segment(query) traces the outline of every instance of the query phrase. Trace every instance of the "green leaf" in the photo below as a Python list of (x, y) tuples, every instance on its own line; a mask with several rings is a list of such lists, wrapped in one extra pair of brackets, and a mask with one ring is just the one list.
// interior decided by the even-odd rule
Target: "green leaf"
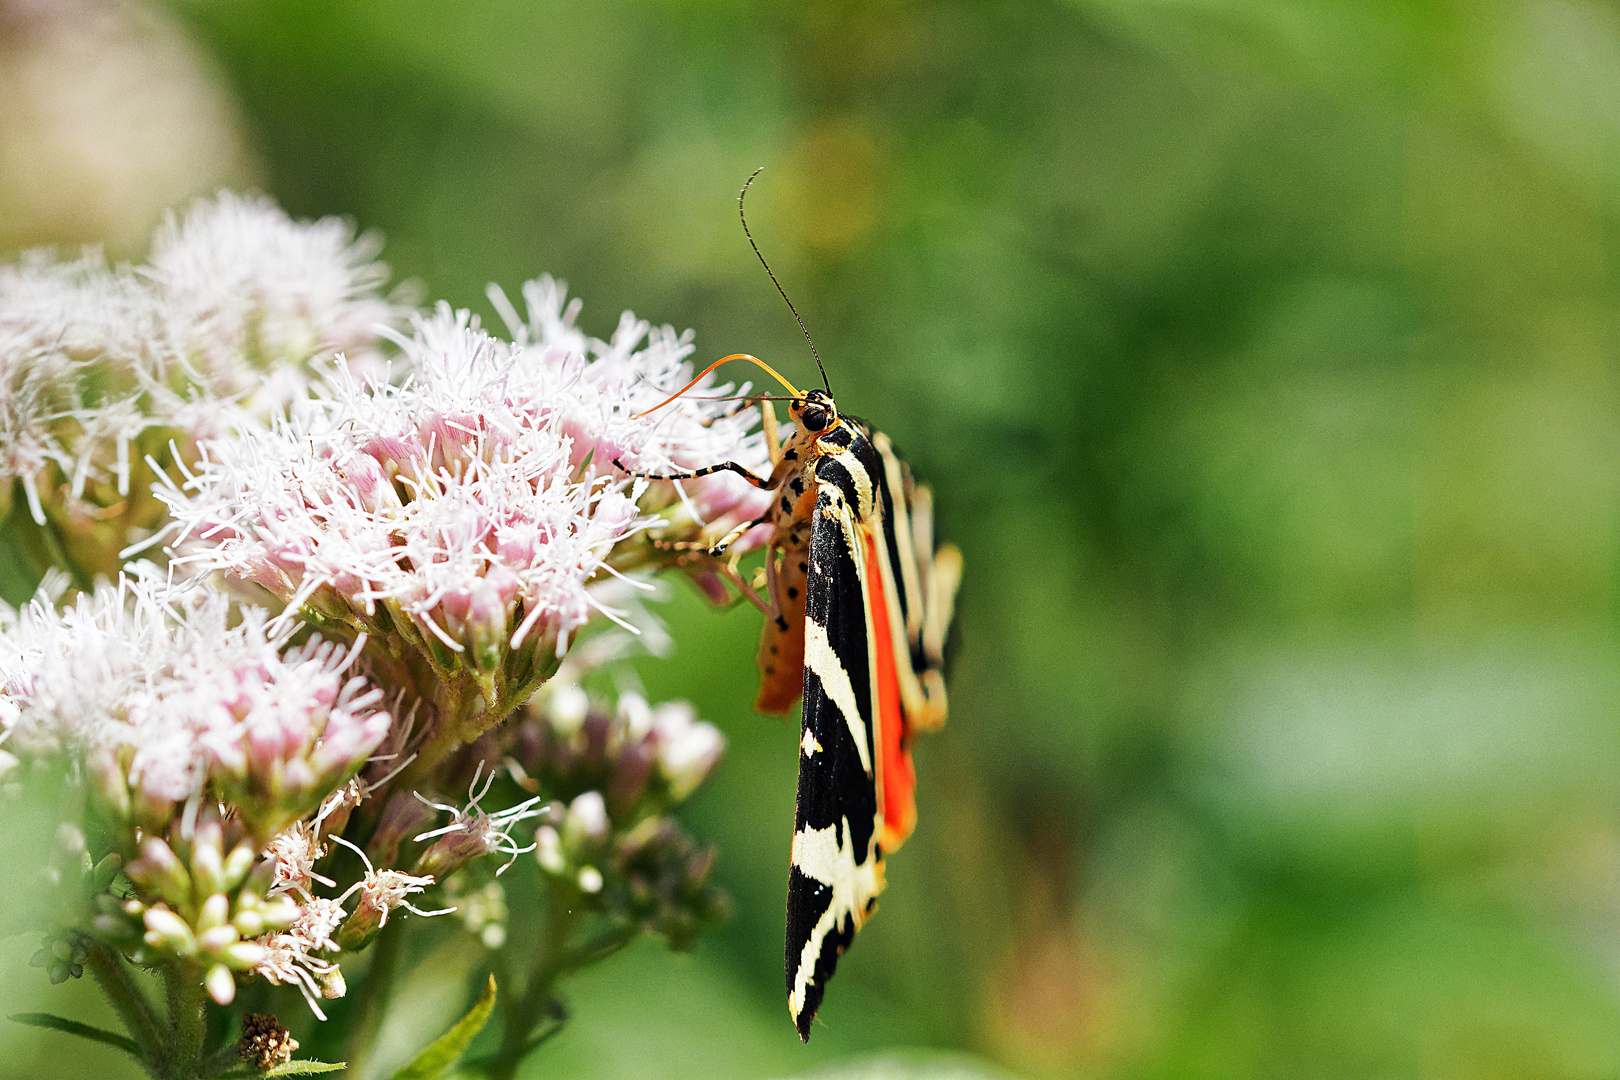
[(47, 1013), (21, 1013), (12, 1015), (8, 1018), (17, 1023), (60, 1031), (115, 1047), (131, 1055), (138, 1061), (143, 1060), (138, 1045), (128, 1037)]
[(407, 1065), (393, 1075), (392, 1080), (435, 1080), (453, 1065), (490, 1018), (496, 999), (496, 981), (491, 975), (486, 988), (469, 1012), (448, 1031), (430, 1044)]
[(347, 1068), (347, 1062), (330, 1063), (311, 1060), (293, 1060), (265, 1071), (261, 1071), (250, 1065), (240, 1065), (227, 1072), (217, 1075), (215, 1080), (263, 1080), (267, 1078), (302, 1076), (339, 1071)]

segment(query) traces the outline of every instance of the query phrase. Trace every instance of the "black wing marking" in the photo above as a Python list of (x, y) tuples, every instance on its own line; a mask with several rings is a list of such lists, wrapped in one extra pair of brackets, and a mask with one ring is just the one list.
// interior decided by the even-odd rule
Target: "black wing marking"
[(844, 452), (817, 462), (818, 494), (812, 523), (806, 609), (803, 718), (796, 816), (787, 910), (786, 978), (790, 1012), (802, 1039), (808, 1040), (810, 1026), (840, 956), (873, 908), (884, 883), (879, 846), (877, 755), (864, 583), (865, 553), (854, 500), (864, 493), (852, 471), (864, 468), (857, 459)]

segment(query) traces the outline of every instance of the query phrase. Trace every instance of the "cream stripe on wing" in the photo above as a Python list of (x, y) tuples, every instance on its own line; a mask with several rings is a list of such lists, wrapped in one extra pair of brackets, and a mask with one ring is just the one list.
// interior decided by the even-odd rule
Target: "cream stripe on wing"
[[(868, 902), (883, 890), (882, 868), (869, 845), (867, 853), (856, 853), (847, 817), (841, 822), (820, 830), (807, 828), (795, 834), (792, 846), (792, 863), (806, 877), (829, 887), (831, 892), (828, 905), (802, 947), (789, 997), (790, 1012), (796, 1020), (803, 1008), (808, 987), (815, 977), (816, 963), (825, 945), (826, 936), (848, 916), (857, 932), (865, 921)], [(856, 862), (859, 854), (864, 861)]]
[(847, 672), (832, 651), (825, 627), (807, 617), (805, 625), (805, 662), (807, 667), (817, 675), (827, 696), (836, 706), (844, 717), (855, 743), (864, 770), (871, 776), (873, 769), (868, 748), (866, 720), (859, 713), (852, 685)]
[(874, 511), (873, 478), (869, 476), (866, 468), (857, 456), (847, 449), (841, 449), (829, 456), (844, 467), (856, 489), (857, 504), (852, 510), (863, 520), (868, 519)]

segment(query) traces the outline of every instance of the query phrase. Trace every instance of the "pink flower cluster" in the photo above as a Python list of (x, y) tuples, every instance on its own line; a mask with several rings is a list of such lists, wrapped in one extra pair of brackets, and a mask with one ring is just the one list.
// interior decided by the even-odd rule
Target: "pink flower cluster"
[(113, 818), (156, 831), (166, 826), (178, 805), (206, 792), (237, 807), (251, 831), (264, 840), (305, 814), (363, 764), (389, 731), (390, 715), (376, 708), (382, 693), (364, 679), (345, 675), (355, 653), (315, 639), (289, 647), (292, 625), (272, 629), (263, 609), (237, 609), (235, 621), (227, 596), (201, 588), (174, 587), (153, 571), (102, 588), (59, 613), (44, 596), (6, 624), (1, 635), (0, 738), (13, 753), (71, 753), (86, 761), (98, 799)]
[[(562, 289), (545, 279), (529, 286), (530, 321), (514, 324), (510, 343), (484, 332), (470, 315), (442, 305), (402, 344), (411, 374), (401, 385), (361, 380), (342, 368), (328, 381), (324, 395), (262, 431), (205, 445), (205, 458), (183, 484), (161, 494), (177, 523), (177, 561), (257, 584), (291, 609), (370, 633), (404, 637), (441, 670), (472, 670), (485, 680), (514, 679), (497, 694), (518, 701), (553, 669), (575, 633), (597, 613), (622, 622), (621, 612), (603, 598), (620, 572), (625, 541), (660, 520), (637, 512), (648, 484), (628, 481), (609, 461), (664, 469), (730, 458), (761, 464), (765, 455), (750, 411), (699, 393), (647, 418), (635, 415), (690, 379), (689, 340), (626, 317), (611, 343), (589, 342), (572, 324), (577, 305), (564, 310)], [(688, 512), (706, 522), (736, 520), (763, 507), (762, 495), (733, 476), (714, 476), (686, 487)]]
[[(522, 286), (527, 318), (522, 317), (503, 292), (493, 285), (488, 292), (517, 346), (538, 356), (529, 363), (560, 391), (548, 405), (561, 429), (570, 438), (572, 463), (577, 466), (590, 462), (599, 472), (609, 472), (615, 458), (636, 471), (659, 473), (694, 469), (732, 459), (764, 473), (769, 469), (757, 410), (738, 400), (749, 388), (707, 382), (650, 416), (639, 416), (685, 385), (694, 374), (688, 359), (694, 348), (690, 332), (678, 335), (670, 326), (656, 327), (626, 311), (608, 342), (590, 340), (575, 326), (580, 301), (566, 302), (566, 287), (547, 275)], [(763, 512), (770, 498), (728, 471), (680, 484), (680, 497), (700, 522), (723, 529)]]

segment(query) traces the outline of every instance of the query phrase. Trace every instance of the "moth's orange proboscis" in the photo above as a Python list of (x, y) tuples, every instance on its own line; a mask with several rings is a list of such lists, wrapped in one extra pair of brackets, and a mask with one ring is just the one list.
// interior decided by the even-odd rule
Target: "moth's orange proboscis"
[(696, 386), (703, 378), (722, 365), (735, 360), (745, 360), (753, 363), (775, 378), (796, 398), (804, 395), (765, 362), (748, 353), (731, 354), (713, 362), (682, 388), (654, 406), (633, 415), (633, 419), (645, 416), (660, 409), (676, 400)]

